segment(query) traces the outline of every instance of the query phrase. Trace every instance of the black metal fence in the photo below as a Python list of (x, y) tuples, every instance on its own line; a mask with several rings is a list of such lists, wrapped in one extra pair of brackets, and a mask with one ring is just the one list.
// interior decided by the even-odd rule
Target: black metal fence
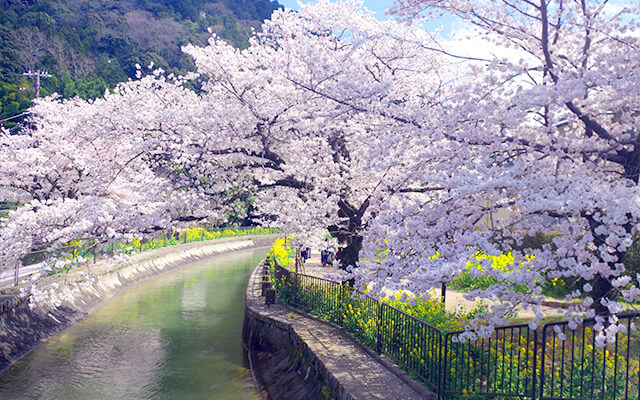
[(410, 371), (424, 380), (431, 388), (436, 389), (441, 386), (441, 364), (442, 356), (441, 351), (443, 340), (442, 332), (437, 328), (427, 323), (386, 304), (381, 304), (380, 324), (381, 328), (379, 338), (378, 352), (385, 354)]
[(628, 399), (640, 399), (640, 334), (634, 325), (640, 318), (640, 312), (619, 317), (621, 329), (616, 335), (616, 341), (602, 346), (596, 345), (595, 320), (589, 319), (570, 330), (567, 322), (549, 323), (537, 330), (523, 324), (497, 327), (489, 337), (470, 340), (459, 340), (461, 331), (447, 333), (419, 319), (341, 283), (293, 272), (276, 265), (272, 272), (278, 294), (284, 302), (334, 322), (380, 354), (384, 354), (425, 382), (442, 399), (501, 399), (524, 398), (545, 400)]
[(460, 332), (447, 332), (444, 347), (443, 368), (444, 374), (443, 391), (445, 395), (462, 395), (472, 393), (477, 396), (527, 397), (535, 399), (536, 375), (533, 366), (538, 364), (536, 359), (538, 340), (538, 334), (536, 330), (529, 329), (528, 325), (510, 325), (496, 328), (490, 337), (462, 341), (458, 340)]
[(615, 334), (615, 341), (598, 347), (596, 341), (595, 321), (591, 319), (586, 320), (577, 329), (569, 329), (567, 321), (545, 325), (542, 332), (540, 399), (636, 399), (640, 398), (640, 384), (638, 368), (640, 364), (640, 335), (633, 322), (638, 320), (638, 313), (619, 317), (619, 323), (623, 330)]

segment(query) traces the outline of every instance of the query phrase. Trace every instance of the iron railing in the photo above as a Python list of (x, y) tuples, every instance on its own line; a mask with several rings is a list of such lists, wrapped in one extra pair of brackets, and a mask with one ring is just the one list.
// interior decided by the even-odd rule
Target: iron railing
[(280, 298), (287, 303), (334, 322), (380, 354), (384, 354), (425, 382), (441, 399), (470, 398), (553, 400), (617, 400), (640, 399), (640, 334), (633, 324), (640, 319), (640, 313), (619, 316), (622, 331), (616, 334), (616, 341), (601, 347), (597, 346), (593, 319), (589, 319), (570, 330), (567, 321), (549, 323), (538, 329), (532, 329), (526, 324), (497, 327), (489, 337), (462, 341), (459, 336), (464, 331), (445, 332), (388, 304), (379, 301), (345, 284), (293, 272), (275, 264), (271, 274)]
[(298, 274), (295, 279), (295, 283), (297, 290), (293, 302), (298, 306), (311, 313), (319, 315), (331, 321), (342, 324), (341, 304), (344, 295), (343, 290), (343, 286), (339, 283), (324, 279), (306, 275)]
[(537, 364), (536, 355), (537, 331), (531, 329), (526, 325), (512, 325), (495, 328), (494, 332), (487, 338), (478, 338), (474, 340), (458, 340), (461, 331), (447, 333), (444, 345), (443, 369), (444, 373), (442, 391), (444, 395), (457, 395), (471, 393), (479, 396), (524, 397), (535, 398), (536, 377), (533, 366)]
[(618, 317), (622, 331), (615, 334), (615, 341), (601, 346), (596, 345), (595, 319), (585, 320), (577, 329), (569, 329), (567, 321), (545, 325), (542, 332), (540, 400), (555, 399), (640, 399), (640, 384), (638, 367), (640, 363), (639, 335), (634, 324), (640, 315), (636, 313)]
[(385, 354), (410, 371), (420, 377), (433, 388), (439, 387), (441, 383), (441, 351), (443, 339), (442, 332), (437, 328), (402, 311), (383, 303), (381, 305), (379, 345), (378, 352)]

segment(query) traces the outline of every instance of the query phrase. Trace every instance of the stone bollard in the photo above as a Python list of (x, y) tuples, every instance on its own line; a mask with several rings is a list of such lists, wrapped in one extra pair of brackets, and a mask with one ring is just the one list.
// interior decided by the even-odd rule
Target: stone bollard
[(276, 304), (276, 291), (272, 288), (270, 289), (266, 289), (265, 292), (265, 303), (268, 307), (269, 306), (272, 304)]
[(265, 296), (266, 290), (271, 289), (272, 289), (272, 285), (271, 282), (262, 282), (262, 296)]

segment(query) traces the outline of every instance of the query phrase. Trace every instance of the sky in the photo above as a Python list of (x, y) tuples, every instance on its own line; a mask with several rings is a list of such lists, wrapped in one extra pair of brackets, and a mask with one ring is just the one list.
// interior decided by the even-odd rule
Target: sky
[[(390, 18), (390, 16), (385, 15), (385, 10), (391, 7), (393, 4), (393, 0), (363, 0), (364, 6), (369, 10), (375, 12), (376, 19), (385, 20)], [(443, 17), (435, 21), (426, 23), (425, 28), (430, 31), (441, 28), (441, 34), (445, 36), (455, 30), (456, 23), (455, 25), (452, 17)], [(299, 8), (297, 4), (298, 0), (278, 0), (278, 3), (283, 5), (287, 8), (290, 8), (296, 10)], [(302, 0), (301, 3), (314, 3), (314, 0)]]
[[(536, 60), (528, 60), (528, 55), (517, 50), (499, 47), (487, 41), (481, 33), (477, 33), (470, 27), (450, 15), (446, 15), (434, 21), (424, 22), (423, 26), (426, 31), (432, 32), (440, 28), (440, 44), (453, 54), (470, 57), (489, 58), (496, 56), (509, 59), (515, 62), (531, 62)], [(393, 0), (362, 0), (366, 8), (375, 13), (375, 17), (382, 21), (393, 17), (385, 15), (385, 11), (393, 5)], [(606, 8), (611, 15), (618, 12), (625, 6), (632, 4), (639, 0), (608, 0)], [(284, 6), (295, 10), (299, 9), (297, 0), (277, 0)], [(316, 0), (301, 0), (302, 3), (315, 3)]]

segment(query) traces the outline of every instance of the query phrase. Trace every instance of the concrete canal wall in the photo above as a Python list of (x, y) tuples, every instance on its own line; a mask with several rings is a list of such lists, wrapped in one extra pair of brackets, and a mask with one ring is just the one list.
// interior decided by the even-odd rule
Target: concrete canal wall
[(18, 291), (0, 295), (0, 372), (5, 370), (22, 357), (30, 352), (40, 343), (84, 318), (101, 307), (118, 294), (158, 277), (202, 260), (236, 251), (269, 246), (275, 238), (275, 235), (247, 236), (184, 244), (130, 256), (124, 263), (115, 264), (104, 261), (83, 267), (69, 273), (56, 275), (42, 280), (38, 284), (38, 291), (57, 293), (63, 292), (65, 300), (57, 307), (49, 301), (36, 302), (34, 307), (29, 305), (30, 297), (21, 297)]
[(286, 399), (314, 399), (323, 400), (330, 399), (353, 400), (353, 398), (330, 372), (296, 330), (291, 320), (298, 317), (281, 304), (265, 306), (265, 300), (261, 295), (263, 266), (259, 265), (253, 272), (250, 278), (246, 293), (246, 307), (243, 331), (243, 338), (252, 366), (252, 370), (264, 397), (271, 400)]
[(392, 399), (399, 400), (435, 399), (436, 396), (382, 356), (376, 354), (335, 325), (281, 304), (266, 305), (262, 292), (262, 284), (265, 271), (263, 265), (259, 265), (252, 273), (247, 287), (245, 319), (243, 329), (243, 338), (252, 366), (252, 370), (265, 397), (271, 400), (309, 399), (370, 400)]

